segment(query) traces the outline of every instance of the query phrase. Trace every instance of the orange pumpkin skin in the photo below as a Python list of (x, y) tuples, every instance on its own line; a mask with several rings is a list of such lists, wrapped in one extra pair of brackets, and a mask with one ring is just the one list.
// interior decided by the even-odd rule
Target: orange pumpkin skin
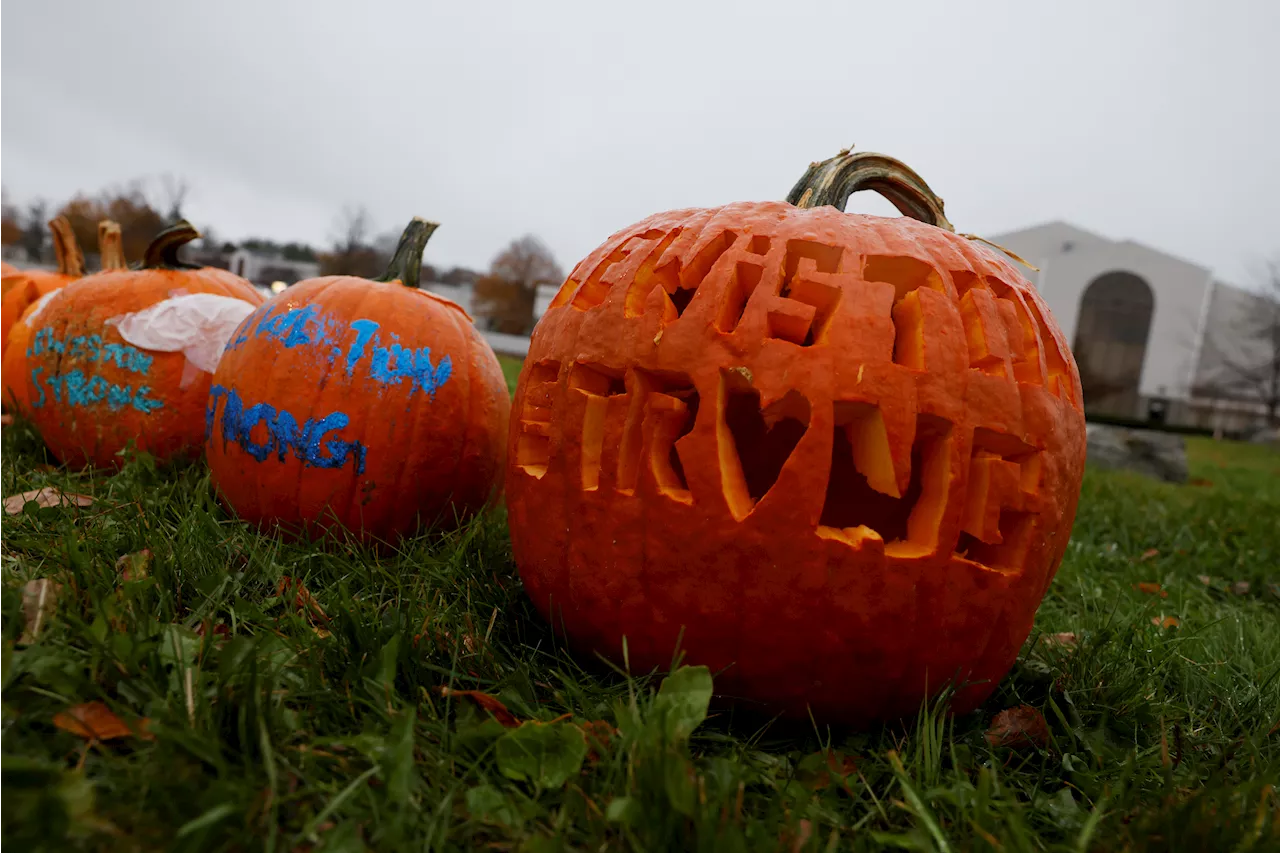
[[(183, 352), (144, 351), (128, 343), (108, 320), (144, 310), (177, 295), (202, 293), (238, 299), (258, 307), (264, 298), (249, 282), (222, 269), (179, 266), (175, 255), (162, 267), (152, 257), (176, 253), (177, 246), (200, 235), (188, 223), (181, 222), (157, 236), (142, 269), (101, 272), (74, 282), (44, 308), (26, 350), (31, 417), (55, 457), (70, 466), (120, 467), (126, 460), (119, 453), (131, 444), (161, 461), (199, 456), (203, 449), (205, 407), (212, 375), (189, 365)], [(167, 239), (174, 245), (157, 247)]]
[[(3, 387), (3, 405), (6, 411), (14, 407), (26, 417), (30, 417), (30, 374), (27, 365), (27, 353), (34, 323), (43, 317), (42, 303), (47, 305), (47, 301), (42, 297), (29, 305), (10, 329), (9, 345), (4, 348), (2, 365)], [(127, 265), (124, 258), (119, 224), (108, 220), (103, 220), (99, 225), (100, 257), (103, 271), (115, 271), (127, 269)], [(56, 289), (49, 293), (57, 293)]]
[(22, 316), (10, 329), (8, 345), (4, 350), (1, 370), (3, 379), (3, 405), (6, 412), (14, 408), (25, 416), (30, 418), (30, 386), (26, 352), (29, 346), (32, 332), (29, 320), (38, 307), (38, 300), (27, 307)]
[(57, 269), (53, 271), (41, 270), (5, 270), (3, 277), (3, 294), (0, 298), (0, 355), (7, 351), (11, 328), (23, 315), (27, 308), (46, 294), (60, 288), (82, 276), (84, 272), (83, 255), (77, 243), (69, 221), (62, 215), (49, 222), (57, 261)]
[(952, 707), (970, 709), (986, 699), (1015, 659), (1069, 540), (1082, 474), (1086, 444), (1079, 378), (1065, 341), (1036, 291), (1002, 258), (950, 232), (909, 219), (888, 219), (767, 201), (659, 214), (616, 234), (577, 266), (536, 329), (515, 397), (506, 485), (513, 550), (526, 590), (540, 611), (580, 650), (627, 658), (633, 672), (669, 666), (676, 646), (717, 673), (717, 692), (783, 714), (862, 724), (912, 713), (948, 681), (960, 686)]
[[(213, 483), (224, 502), (242, 519), (296, 536), (348, 530), (367, 542), (386, 543), (415, 531), (421, 523), (449, 523), (480, 510), (499, 493), (504, 466), (510, 399), (498, 360), (465, 311), (448, 300), (416, 288), (416, 274), (411, 284), (336, 275), (300, 282), (268, 301), (237, 328), (220, 362), (208, 404), (206, 453)], [(417, 220), (410, 228), (424, 244), (434, 226)], [(421, 269), (421, 249), (418, 245), (413, 270)]]

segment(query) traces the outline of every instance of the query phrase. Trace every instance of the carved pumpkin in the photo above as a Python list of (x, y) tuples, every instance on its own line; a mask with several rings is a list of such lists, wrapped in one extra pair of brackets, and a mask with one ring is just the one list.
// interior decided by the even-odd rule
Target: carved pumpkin
[[(690, 662), (712, 667), (721, 693), (780, 712), (860, 724), (910, 713), (948, 681), (961, 686), (953, 707), (972, 708), (989, 694), (1014, 661), (1068, 542), (1082, 475), (1086, 444), (1079, 378), (1066, 343), (1043, 301), (1007, 260), (953, 232), (940, 203), (914, 171), (880, 154), (845, 154), (811, 167), (786, 202), (742, 203), (658, 214), (617, 233), (576, 267), (536, 328), (515, 397), (506, 486), (513, 549), (528, 595), (576, 648), (623, 660), (636, 672), (668, 666), (678, 643)], [(843, 214), (851, 191), (877, 189), (912, 219)]]
[(323, 532), (341, 527), (370, 541), (387, 542), (414, 531), (420, 523), (449, 522), (478, 510), (494, 496), (502, 478), (510, 398), (497, 358), (461, 306), (418, 287), (424, 246), (437, 225), (415, 218), (404, 232), (385, 278), (376, 281), (350, 276), (331, 276), (300, 282), (266, 302), (237, 329), (220, 364), (208, 403), (207, 457), (215, 487), (227, 505), (242, 518), (256, 524), (278, 526), (289, 534)]
[(57, 266), (55, 271), (39, 270), (24, 270), (4, 274), (5, 290), (0, 302), (0, 352), (7, 351), (10, 330), (29, 306), (43, 296), (83, 276), (84, 272), (84, 262), (82, 253), (68, 219), (61, 215), (48, 222), (52, 234)]
[[(9, 344), (3, 352), (3, 404), (6, 410), (13, 406), (25, 416), (30, 416), (29, 403), (30, 386), (27, 362), (27, 352), (33, 328), (43, 315), (48, 303), (61, 293), (61, 289), (55, 289), (43, 295), (25, 309), (21, 317), (10, 329)], [(120, 226), (108, 219), (99, 223), (99, 250), (102, 271), (119, 271), (127, 268), (123, 250)]]
[(216, 359), (235, 324), (264, 301), (262, 295), (246, 280), (220, 269), (193, 266), (179, 261), (178, 249), (200, 235), (186, 220), (161, 231), (147, 249), (139, 269), (106, 270), (73, 283), (47, 305), (32, 330), (26, 353), (32, 418), (53, 454), (70, 465), (119, 466), (124, 460), (119, 453), (131, 444), (162, 461), (199, 454), (203, 447), (205, 404)]

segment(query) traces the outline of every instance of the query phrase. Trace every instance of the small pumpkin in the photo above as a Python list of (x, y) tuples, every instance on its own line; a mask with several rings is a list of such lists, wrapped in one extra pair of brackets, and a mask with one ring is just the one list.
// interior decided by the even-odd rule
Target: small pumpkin
[(201, 235), (185, 219), (163, 230), (148, 247), (140, 268), (108, 270), (72, 283), (47, 305), (32, 329), (27, 352), (31, 417), (50, 449), (62, 461), (71, 465), (118, 466), (124, 461), (121, 452), (131, 444), (162, 461), (199, 454), (204, 444), (204, 407), (217, 357), (235, 325), (264, 300), (250, 283), (228, 271), (183, 263), (178, 256), (180, 247)]
[(218, 368), (209, 398), (207, 457), (214, 485), (224, 502), (241, 518), (296, 534), (346, 529), (368, 541), (387, 542), (412, 532), (422, 523), (448, 523), (481, 509), (497, 492), (502, 478), (509, 397), (498, 359), (461, 306), (418, 287), (424, 247), (437, 225), (415, 218), (404, 232), (386, 275), (380, 281), (338, 275), (302, 281), (267, 301), (237, 329)]
[(5, 274), (4, 283), (6, 287), (0, 302), (0, 352), (7, 350), (10, 330), (30, 305), (46, 294), (60, 288), (84, 275), (84, 259), (69, 220), (60, 214), (48, 223), (52, 234), (57, 266), (55, 271), (37, 270), (23, 270)]
[[(741, 203), (658, 214), (617, 233), (577, 265), (534, 331), (513, 404), (506, 485), (514, 557), (531, 600), (575, 648), (606, 655), (641, 672), (668, 665), (678, 644), (688, 662), (710, 666), (722, 694), (787, 714), (860, 724), (913, 712), (949, 681), (959, 686), (954, 708), (971, 708), (988, 696), (1014, 661), (1067, 545), (1079, 494), (1086, 448), (1080, 380), (1065, 339), (1038, 293), (1005, 258), (953, 232), (940, 199), (904, 164), (882, 155), (846, 152), (811, 167), (784, 202)], [(843, 213), (848, 195), (858, 189), (876, 189), (907, 215), (898, 219)]]
[[(6, 410), (14, 407), (25, 416), (30, 416), (29, 403), (29, 373), (27, 365), (27, 352), (33, 328), (43, 314), (46, 306), (61, 293), (61, 289), (55, 289), (43, 295), (29, 306), (10, 330), (9, 344), (3, 352), (3, 404)], [(123, 250), (120, 225), (109, 220), (103, 220), (99, 225), (99, 250), (102, 271), (119, 271), (127, 268)]]

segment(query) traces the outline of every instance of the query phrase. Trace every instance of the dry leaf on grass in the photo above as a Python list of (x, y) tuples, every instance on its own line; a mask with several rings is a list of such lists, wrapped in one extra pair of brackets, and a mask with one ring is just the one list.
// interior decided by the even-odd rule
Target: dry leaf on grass
[(151, 549), (144, 549), (135, 553), (122, 555), (116, 562), (116, 570), (120, 572), (121, 580), (125, 582), (140, 580), (149, 576), (149, 571), (153, 558)]
[(448, 698), (455, 697), (469, 700), (488, 712), (502, 725), (507, 728), (515, 728), (521, 724), (499, 699), (480, 691), (460, 690), (453, 689), (447, 686), (440, 686), (439, 691), (441, 696)]
[(988, 743), (997, 747), (1020, 748), (1030, 746), (1041, 747), (1048, 743), (1049, 733), (1047, 722), (1040, 711), (1028, 705), (1024, 705), (1008, 709), (997, 714), (985, 736)]
[(587, 760), (591, 763), (596, 763), (602, 754), (606, 752), (613, 737), (617, 735), (617, 730), (607, 722), (602, 720), (596, 720), (578, 724), (588, 744), (588, 751)]
[(1076, 632), (1057, 632), (1059, 633), (1048, 634), (1043, 636), (1042, 641), (1046, 646), (1068, 648), (1075, 647), (1078, 643), (1078, 638)]
[(1145, 594), (1158, 595), (1163, 598), (1168, 598), (1168, 591), (1163, 589), (1161, 583), (1151, 582), (1140, 582), (1132, 585), (1134, 589)]
[(56, 487), (48, 486), (43, 488), (26, 492), (8, 497), (4, 499), (4, 508), (5, 514), (12, 515), (20, 514), (28, 502), (34, 502), (44, 508), (64, 506), (87, 507), (93, 505), (93, 499), (89, 496), (73, 493), (66, 493)]
[(1180, 626), (1180, 620), (1174, 616), (1158, 616), (1151, 619), (1152, 623), (1158, 627), (1166, 629), (1171, 628), (1175, 628)]
[(1249, 581), (1237, 581), (1231, 584), (1230, 591), (1236, 595), (1247, 595), (1249, 592), (1251, 587)]
[(98, 700), (72, 707), (54, 716), (53, 723), (57, 727), (88, 740), (104, 741), (133, 736), (149, 740), (155, 739), (148, 731), (149, 719), (141, 718), (132, 729), (122, 721), (103, 703)]
[(34, 643), (43, 627), (55, 610), (57, 595), (61, 588), (60, 584), (45, 578), (29, 580), (23, 587), (22, 607), (24, 616), (24, 628), (16, 644), (24, 646)]
[(1136, 562), (1140, 563), (1149, 561), (1160, 555), (1159, 549), (1151, 548), (1145, 551), (1137, 558)]
[(312, 594), (306, 589), (301, 580), (286, 575), (281, 577), (277, 587), (277, 594), (284, 598), (291, 587), (294, 591), (294, 606), (297, 611), (301, 612), (305, 611), (309, 614), (327, 622), (328, 617)]
[(1191, 486), (1206, 487), (1211, 487), (1214, 485), (1213, 481), (1202, 477), (1198, 477), (1189, 479), (1187, 484)]

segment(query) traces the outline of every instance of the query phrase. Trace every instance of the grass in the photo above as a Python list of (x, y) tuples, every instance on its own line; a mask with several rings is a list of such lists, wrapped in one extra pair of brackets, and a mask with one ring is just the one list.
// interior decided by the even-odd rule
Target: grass
[[(1172, 486), (1124, 474), (1089, 471), (1071, 545), (1020, 660), (984, 709), (958, 718), (938, 704), (909, 719), (868, 732), (783, 723), (706, 708), (711, 686), (699, 669), (627, 676), (562, 650), (521, 594), (500, 511), (452, 533), (426, 533), (383, 558), (349, 544), (295, 545), (250, 531), (215, 504), (202, 466), (163, 471), (142, 457), (111, 477), (52, 469), (37, 436), (22, 423), (3, 430), (3, 494), (55, 484), (96, 498), (86, 509), (35, 507), (3, 521), (3, 842), (18, 850), (602, 850), (1277, 850), (1280, 844), (1276, 783), (1280, 780), (1280, 534), (1280, 456), (1257, 447), (1191, 440), (1192, 485)], [(145, 717), (149, 734), (92, 743), (52, 722), (69, 708), (98, 699), (130, 726)], [(1024, 704), (1043, 712), (1050, 736), (1042, 748), (991, 747), (984, 736), (996, 712)], [(62, 585), (34, 643), (21, 646), (24, 584), (42, 577)], [(441, 689), (484, 691), (529, 725), (507, 729), (473, 700)], [(154, 555), (146, 569), (124, 580), (117, 560), (147, 549)], [(1045, 641), (1062, 631), (1075, 634), (1075, 646)], [(1134, 586), (1157, 583), (1167, 597)]]

